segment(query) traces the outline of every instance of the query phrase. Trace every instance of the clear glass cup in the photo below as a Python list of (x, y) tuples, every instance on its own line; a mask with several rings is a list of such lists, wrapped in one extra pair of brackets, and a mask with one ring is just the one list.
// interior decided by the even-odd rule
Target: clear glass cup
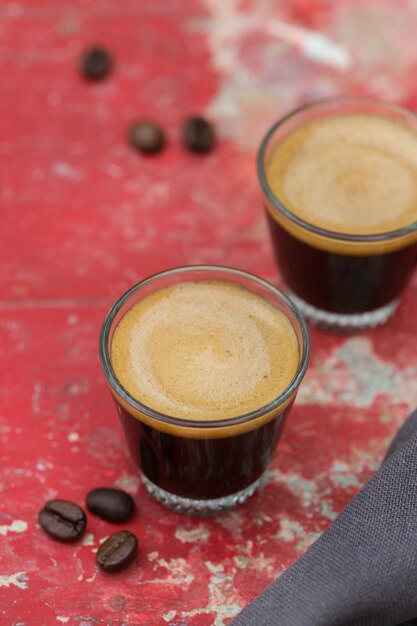
[[(130, 451), (137, 464), (143, 481), (149, 493), (166, 506), (185, 513), (203, 515), (222, 511), (246, 500), (259, 485), (277, 446), (286, 419), (290, 411), (308, 364), (310, 345), (308, 332), (304, 321), (296, 306), (281, 292), (263, 279), (240, 270), (217, 266), (189, 266), (168, 270), (145, 279), (133, 287), (114, 304), (105, 318), (100, 335), (100, 361), (115, 401)], [(222, 420), (209, 421), (201, 414), (201, 420), (188, 420), (161, 413), (141, 403), (124, 389), (113, 370), (110, 351), (113, 334), (119, 322), (130, 308), (149, 294), (174, 284), (202, 280), (219, 280), (238, 284), (257, 294), (284, 313), (291, 323), (296, 334), (299, 350), (299, 364), (293, 380), (272, 402), (250, 413)]]
[(364, 113), (398, 120), (417, 133), (417, 115), (399, 106), (368, 98), (354, 97), (342, 97), (306, 105), (290, 113), (276, 123), (265, 136), (258, 154), (258, 173), (275, 255), (290, 296), (305, 316), (314, 323), (336, 329), (353, 330), (373, 327), (386, 321), (396, 310), (401, 294), (408, 283), (414, 269), (417, 252), (417, 223), (413, 222), (400, 229), (369, 235), (346, 234), (324, 229), (302, 219), (288, 209), (274, 192), (268, 179), (267, 166), (272, 154), (281, 141), (292, 131), (313, 120), (345, 114)]

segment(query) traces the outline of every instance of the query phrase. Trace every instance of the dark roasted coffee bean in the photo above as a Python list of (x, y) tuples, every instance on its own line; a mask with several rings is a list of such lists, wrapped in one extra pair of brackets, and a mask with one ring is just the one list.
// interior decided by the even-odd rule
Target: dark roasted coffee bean
[(81, 537), (85, 531), (86, 523), (86, 516), (82, 508), (76, 504), (65, 500), (55, 499), (48, 501), (38, 515), (38, 520), (41, 527), (50, 535), (56, 539), (62, 541), (73, 541)]
[(96, 555), (96, 561), (103, 570), (107, 572), (114, 572), (125, 568), (134, 558), (138, 550), (138, 542), (136, 536), (129, 531), (124, 530), (111, 535), (99, 548)]
[(118, 489), (102, 487), (94, 489), (88, 493), (86, 500), (87, 509), (92, 513), (110, 522), (120, 523), (124, 522), (133, 514), (135, 507), (132, 497), (127, 493)]
[(89, 80), (96, 81), (104, 79), (110, 72), (112, 65), (112, 60), (110, 54), (104, 48), (95, 47), (86, 51), (82, 57), (81, 66), (81, 70), (85, 78)]
[(155, 153), (160, 151), (165, 145), (166, 141), (164, 133), (161, 127), (155, 123), (149, 120), (141, 120), (132, 124), (129, 129), (128, 136), (129, 142), (137, 151), (145, 153)]
[(185, 146), (190, 150), (196, 152), (209, 152), (214, 147), (215, 141), (215, 135), (213, 127), (208, 121), (201, 117), (191, 117), (185, 121), (183, 129), (183, 141)]

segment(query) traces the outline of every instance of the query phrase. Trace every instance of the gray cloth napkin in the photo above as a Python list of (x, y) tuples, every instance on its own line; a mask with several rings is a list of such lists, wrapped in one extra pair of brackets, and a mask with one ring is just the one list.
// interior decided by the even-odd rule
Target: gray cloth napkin
[(232, 621), (231, 626), (403, 626), (417, 625), (417, 409), (411, 415), (396, 435), (379, 470), (307, 552), (250, 604)]

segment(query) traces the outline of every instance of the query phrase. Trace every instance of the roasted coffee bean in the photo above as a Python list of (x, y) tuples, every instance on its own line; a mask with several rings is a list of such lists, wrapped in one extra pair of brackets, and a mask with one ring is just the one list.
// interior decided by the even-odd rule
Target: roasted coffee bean
[(86, 51), (82, 58), (81, 65), (81, 69), (82, 73), (87, 80), (98, 81), (104, 79), (110, 72), (112, 65), (112, 60), (110, 54), (104, 48), (95, 47)]
[(87, 509), (92, 513), (110, 522), (120, 523), (124, 522), (133, 514), (135, 507), (132, 497), (127, 493), (121, 490), (112, 488), (103, 487), (94, 489), (88, 493), (86, 500)]
[(215, 135), (213, 126), (208, 121), (201, 117), (191, 117), (185, 121), (183, 129), (183, 143), (189, 150), (202, 153), (205, 152), (209, 152), (214, 147), (215, 141)]
[(166, 142), (165, 135), (161, 127), (157, 124), (149, 120), (141, 120), (133, 123), (129, 128), (128, 137), (130, 143), (137, 151), (149, 154), (159, 152), (164, 147)]
[(81, 507), (74, 503), (65, 500), (55, 499), (48, 501), (38, 515), (38, 520), (41, 527), (50, 535), (56, 539), (62, 541), (73, 541), (81, 537), (85, 531), (86, 523), (86, 516)]
[(111, 535), (99, 548), (96, 555), (96, 561), (103, 570), (107, 572), (114, 572), (125, 568), (134, 558), (138, 550), (138, 542), (136, 536), (129, 531), (124, 530)]

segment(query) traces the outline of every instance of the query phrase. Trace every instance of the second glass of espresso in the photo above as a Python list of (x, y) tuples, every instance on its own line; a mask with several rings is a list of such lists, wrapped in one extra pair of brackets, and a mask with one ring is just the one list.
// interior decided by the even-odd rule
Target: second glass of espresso
[(351, 330), (373, 327), (386, 321), (395, 310), (414, 269), (417, 252), (417, 116), (401, 107), (371, 99), (348, 97), (314, 103), (296, 110), (275, 124), (263, 140), (258, 157), (258, 171), (275, 253), (284, 280), (295, 303), (311, 321), (330, 327)]
[(306, 370), (309, 356), (309, 337), (303, 318), (290, 300), (273, 286), (260, 278), (236, 269), (214, 266), (190, 266), (165, 271), (144, 280), (121, 297), (110, 310), (103, 324), (100, 340), (100, 356), (103, 369), (114, 397), (130, 451), (139, 468), (145, 486), (156, 499), (170, 508), (190, 514), (208, 514), (225, 510), (245, 500), (258, 486), (277, 446), (284, 424)]

